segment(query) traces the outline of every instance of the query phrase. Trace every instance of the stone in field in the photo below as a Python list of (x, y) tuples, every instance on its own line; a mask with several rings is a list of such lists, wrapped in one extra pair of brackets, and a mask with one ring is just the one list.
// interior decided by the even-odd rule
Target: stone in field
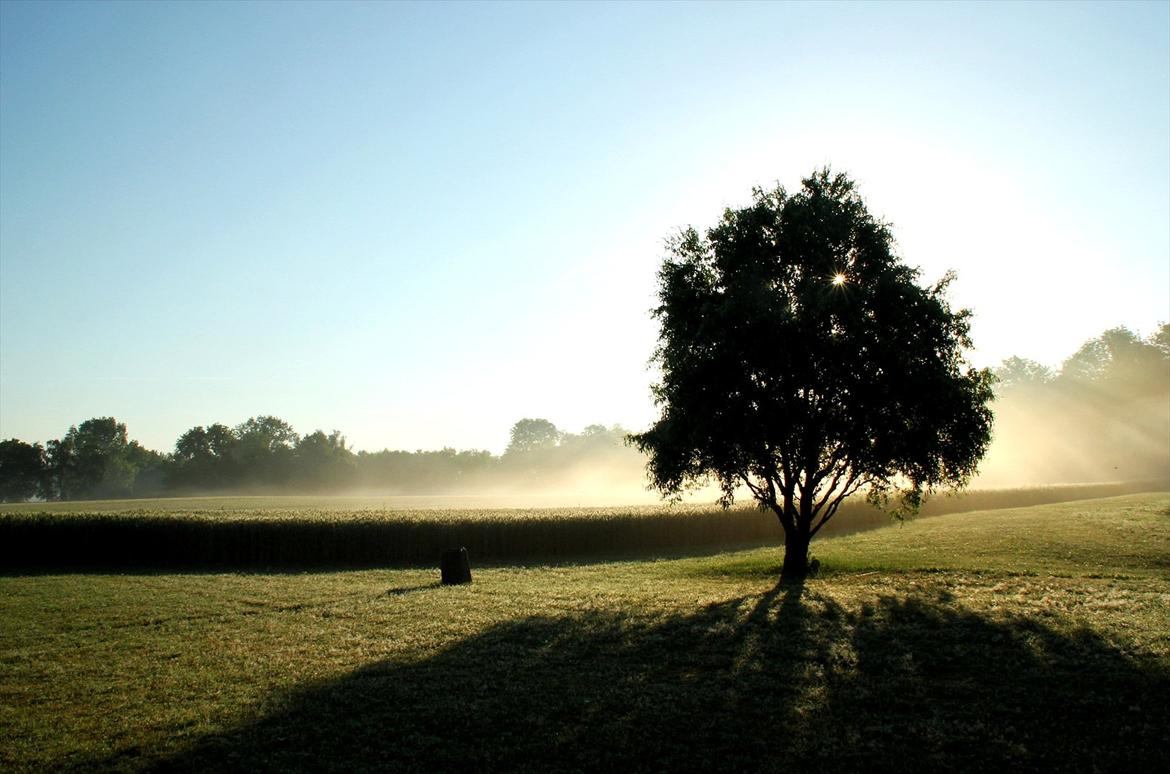
[(441, 584), (446, 585), (471, 583), (471, 576), (468, 552), (464, 546), (460, 548), (444, 551), (441, 560)]

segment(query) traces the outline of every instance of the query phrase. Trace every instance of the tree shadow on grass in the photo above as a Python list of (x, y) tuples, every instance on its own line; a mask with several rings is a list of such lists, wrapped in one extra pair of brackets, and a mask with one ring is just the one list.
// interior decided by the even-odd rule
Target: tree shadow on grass
[(402, 596), (422, 591), (437, 589), (442, 587), (441, 582), (437, 581), (430, 583), (399, 587), (388, 589), (385, 593), (386, 596)]
[[(992, 620), (946, 600), (894, 597), (852, 614), (811, 588), (795, 586), (726, 601), (665, 620), (604, 610), (560, 618), (536, 617), (499, 625), (420, 662), (378, 662), (335, 681), (306, 686), (283, 698), (278, 709), (252, 724), (209, 737), (156, 766), (167, 771), (476, 770), (873, 770), (925, 771), (1000, 768), (1146, 770), (1170, 741), (1169, 682), (1165, 664), (1137, 663), (1088, 630), (1069, 635), (1025, 619)], [(135, 765), (123, 757), (97, 763), (104, 766)]]

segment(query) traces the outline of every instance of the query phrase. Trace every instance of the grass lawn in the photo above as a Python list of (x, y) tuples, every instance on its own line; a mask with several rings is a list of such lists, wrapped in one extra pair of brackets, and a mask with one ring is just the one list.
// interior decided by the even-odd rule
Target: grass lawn
[(1146, 495), (925, 518), (902, 525), (813, 543), (825, 572), (799, 587), (778, 587), (779, 548), (652, 562), (476, 568), (470, 587), (437, 587), (437, 571), (409, 570), (264, 574), (73, 574), (0, 577), (0, 767), (4, 771), (84, 769), (245, 770), (471, 769), (524, 770), (711, 768), (721, 770), (911, 770), (1023, 768), (1081, 770), (1150, 770), (1170, 746), (1170, 495)]

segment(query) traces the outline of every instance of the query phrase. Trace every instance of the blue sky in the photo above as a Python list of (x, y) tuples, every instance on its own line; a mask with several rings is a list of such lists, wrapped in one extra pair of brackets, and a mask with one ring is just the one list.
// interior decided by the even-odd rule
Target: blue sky
[(302, 431), (341, 429), (358, 448), (503, 448), (515, 419), (541, 415), (574, 432), (593, 422), (643, 427), (653, 419), (647, 362), (657, 333), (648, 315), (664, 238), (683, 225), (711, 225), (723, 207), (745, 203), (754, 184), (787, 186), (826, 162), (854, 176), (873, 210), (892, 222), (904, 257), (930, 280), (955, 268), (954, 301), (974, 309), (975, 363), (992, 366), (1012, 353), (1055, 365), (1091, 336), (1120, 323), (1146, 333), (1170, 316), (1170, 4), (784, 4), (26, 3), (0, 3), (0, 436), (41, 442), (92, 416), (117, 416), (145, 445), (167, 451), (188, 427), (275, 413)]

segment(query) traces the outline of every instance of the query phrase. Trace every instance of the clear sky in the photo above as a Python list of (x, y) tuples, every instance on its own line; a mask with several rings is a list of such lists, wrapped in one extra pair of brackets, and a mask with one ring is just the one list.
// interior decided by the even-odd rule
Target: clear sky
[(649, 316), (664, 239), (684, 225), (708, 226), (724, 207), (746, 204), (753, 184), (798, 186), (800, 178), (824, 163), (855, 177), (872, 210), (892, 222), (905, 259), (932, 280), (955, 268), (954, 302), (974, 309), (975, 363), (992, 366), (1013, 353), (1054, 365), (1103, 329), (1124, 323), (1144, 334), (1170, 316), (1170, 3), (798, 4), (80, 3), (0, 3), (0, 437), (45, 442), (91, 416), (117, 416), (143, 444), (166, 452), (189, 427), (274, 413), (301, 431), (341, 429), (357, 448), (503, 448), (514, 420), (542, 416), (573, 432), (593, 422), (642, 428), (653, 419), (648, 362), (657, 332)]

